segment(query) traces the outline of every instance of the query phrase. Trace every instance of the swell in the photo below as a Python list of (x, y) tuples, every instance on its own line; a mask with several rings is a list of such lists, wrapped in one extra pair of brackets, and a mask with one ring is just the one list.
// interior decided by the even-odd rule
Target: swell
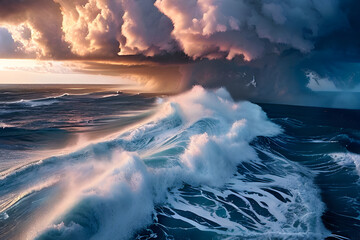
[[(46, 159), (10, 174), (0, 180), (0, 195), (8, 202), (12, 199), (12, 193), (40, 195), (54, 184), (54, 192), (43, 199), (49, 207), (41, 211), (36, 208), (28, 216), (30, 220), (36, 217), (37, 221), (30, 224), (23, 223), (21, 234), (9, 233), (0, 227), (0, 237), (50, 239), (111, 239), (115, 236), (119, 239), (131, 238), (137, 235), (145, 237), (150, 232), (165, 236), (176, 233), (184, 234), (184, 230), (196, 235), (202, 233), (217, 238), (236, 236), (251, 238), (277, 237), (282, 238), (321, 238), (328, 234), (321, 222), (321, 216), (324, 209), (317, 189), (313, 183), (314, 175), (298, 164), (290, 161), (283, 155), (272, 152), (260, 144), (254, 145), (258, 138), (266, 142), (282, 132), (280, 128), (269, 120), (259, 106), (246, 102), (234, 102), (225, 90), (207, 91), (199, 87), (195, 87), (191, 91), (160, 102), (158, 113), (150, 120), (110, 141), (93, 144), (72, 154)], [(16, 208), (22, 210), (30, 202), (25, 199), (2, 210), (8, 215), (5, 225), (7, 229), (12, 228), (11, 211)], [(37, 188), (44, 180), (62, 179), (43, 188)]]
[[(360, 205), (358, 204), (360, 200), (359, 141), (359, 132), (358, 125), (352, 124), (359, 121), (359, 111), (321, 109), (314, 108), (310, 109), (305, 108), (300, 113), (298, 107), (280, 106), (275, 106), (275, 111), (268, 110), (273, 121), (279, 124), (284, 128), (285, 132), (275, 138), (267, 139), (259, 138), (254, 144), (262, 146), (267, 146), (272, 152), (290, 160), (303, 166), (309, 171), (314, 174), (314, 183), (320, 191), (321, 199), (327, 208), (322, 215), (323, 224), (332, 232), (332, 238), (337, 239), (357, 239), (360, 228)], [(318, 117), (314, 120), (310, 116), (316, 112)], [(292, 113), (290, 119), (288, 113)], [(295, 118), (296, 125), (293, 124)]]
[(20, 104), (27, 105), (31, 107), (36, 107), (46, 105), (50, 105), (57, 102), (57, 99), (59, 99), (70, 95), (68, 93), (64, 93), (64, 94), (53, 96), (46, 97), (42, 98), (30, 99), (21, 99), (16, 101), (0, 102), (0, 104), (5, 104), (3, 105), (10, 104)]

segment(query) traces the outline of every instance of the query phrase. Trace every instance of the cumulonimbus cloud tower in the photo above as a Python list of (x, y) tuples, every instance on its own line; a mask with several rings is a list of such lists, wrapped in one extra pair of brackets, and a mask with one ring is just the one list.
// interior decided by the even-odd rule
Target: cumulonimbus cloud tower
[[(341, 89), (350, 89), (360, 83), (359, 72), (356, 68), (344, 67), (344, 62), (358, 62), (360, 58), (360, 21), (357, 15), (360, 5), (356, 0), (292, 0), (286, 1), (264, 0), (87, 0), (0, 0), (0, 57), (60, 59), (102, 59), (115, 61), (124, 56), (134, 55), (153, 58), (163, 56), (172, 61), (180, 56), (180, 60), (191, 64), (181, 70), (187, 78), (187, 85), (200, 84), (210, 87), (224, 85), (234, 90), (232, 94), (240, 96), (248, 95), (261, 100), (263, 95), (275, 99), (306, 92), (309, 81), (305, 72), (313, 71), (321, 79), (328, 79)], [(258, 86), (267, 85), (265, 89), (243, 89), (254, 76), (258, 82)], [(212, 64), (201, 64), (209, 60)], [(328, 66), (333, 67), (331, 72)]]

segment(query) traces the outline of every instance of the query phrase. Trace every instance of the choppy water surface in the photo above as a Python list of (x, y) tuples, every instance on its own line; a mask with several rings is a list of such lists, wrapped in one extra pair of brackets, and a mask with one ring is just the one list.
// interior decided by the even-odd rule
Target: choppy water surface
[(121, 92), (121, 86), (77, 86), (47, 87), (21, 89), (1, 88), (0, 100), (0, 239), (254, 239), (360, 239), (360, 197), (359, 193), (360, 155), (360, 112), (353, 110), (338, 110), (270, 105), (258, 105), (247, 102), (234, 102), (224, 88), (212, 91), (197, 87), (186, 93), (172, 97), (161, 97), (149, 94), (127, 93)]

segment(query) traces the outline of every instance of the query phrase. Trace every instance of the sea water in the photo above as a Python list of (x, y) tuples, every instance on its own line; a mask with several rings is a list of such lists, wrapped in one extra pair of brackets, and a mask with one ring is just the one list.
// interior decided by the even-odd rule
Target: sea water
[(360, 190), (359, 185), (360, 163), (360, 112), (355, 110), (340, 110), (264, 104), (257, 105), (246, 101), (235, 102), (225, 89), (207, 90), (199, 86), (176, 96), (163, 96), (121, 91), (121, 86), (33, 86), (22, 88), (3, 87), (0, 94), (0, 239), (326, 239), (360, 239)]

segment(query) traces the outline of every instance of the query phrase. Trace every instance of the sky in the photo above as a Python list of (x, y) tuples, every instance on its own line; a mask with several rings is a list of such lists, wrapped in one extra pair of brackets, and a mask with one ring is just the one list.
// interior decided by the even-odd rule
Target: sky
[(360, 2), (356, 0), (289, 0), (285, 1), (271, 0), (177, 0), (0, 0), (0, 83), (50, 83), (54, 82), (67, 83), (125, 83), (133, 81), (147, 91), (171, 92), (181, 92), (197, 84), (212, 88), (225, 86), (236, 99), (247, 99), (260, 102), (273, 102), (308, 105), (315, 101), (320, 104), (342, 107), (359, 107), (354, 101), (337, 103), (333, 101), (333, 97), (324, 97), (323, 92), (329, 91), (339, 94), (359, 92), (360, 82)]

